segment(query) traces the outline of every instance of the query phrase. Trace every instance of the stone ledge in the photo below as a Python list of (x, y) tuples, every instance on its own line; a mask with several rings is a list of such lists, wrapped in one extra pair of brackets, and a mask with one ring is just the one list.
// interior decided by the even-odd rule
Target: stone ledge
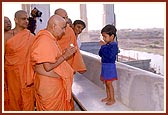
[(74, 80), (72, 88), (73, 96), (74, 96), (74, 100), (80, 105), (83, 110), (88, 111), (128, 111), (132, 110), (130, 109), (118, 101), (116, 99), (116, 103), (114, 105), (108, 106), (104, 104), (106, 103), (101, 102), (101, 99), (105, 97), (106, 95), (105, 90), (99, 87), (95, 84), (93, 83), (84, 76), (80, 74), (77, 73), (74, 78)]

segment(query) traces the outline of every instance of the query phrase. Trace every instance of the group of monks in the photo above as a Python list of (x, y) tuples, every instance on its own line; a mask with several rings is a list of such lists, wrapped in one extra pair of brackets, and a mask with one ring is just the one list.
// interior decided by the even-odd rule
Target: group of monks
[[(72, 87), (74, 74), (77, 72), (82, 73), (86, 72), (86, 67), (83, 60), (78, 47), (76, 37), (71, 27), (67, 24), (68, 20), (68, 16), (67, 12), (63, 9), (60, 8), (54, 11), (56, 12), (49, 19), (46, 28), (41, 30), (34, 36), (27, 28), (28, 24), (28, 14), (26, 11), (22, 10), (17, 11), (14, 16), (15, 26), (12, 30), (10, 25), (9, 30), (4, 30), (4, 50), (5, 48), (4, 55), (4, 111), (35, 111), (35, 107), (37, 111), (70, 111), (74, 110), (74, 101), (72, 95)], [(3, 21), (7, 20), (6, 16)], [(4, 26), (5, 29), (5, 23)]]

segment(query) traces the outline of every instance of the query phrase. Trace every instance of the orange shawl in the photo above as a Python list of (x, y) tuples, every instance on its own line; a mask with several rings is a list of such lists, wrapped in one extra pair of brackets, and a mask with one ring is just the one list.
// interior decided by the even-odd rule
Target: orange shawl
[(26, 29), (24, 29), (24, 30), (18, 33), (7, 41), (5, 47), (5, 78), (7, 83), (9, 98), (9, 110), (34, 110), (34, 106), (33, 89), (32, 87), (27, 87), (29, 84), (29, 86), (33, 84), (33, 76), (34, 72), (30, 63), (30, 52), (29, 50), (33, 42), (34, 38), (34, 36)]
[(71, 27), (67, 26), (65, 32), (65, 33), (62, 37), (58, 42), (58, 43), (60, 46), (63, 52), (66, 48), (70, 47), (71, 42), (76, 48), (77, 46), (77, 51), (72, 57), (67, 60), (67, 61), (75, 71), (81, 72), (82, 71), (86, 71), (86, 67), (85, 65), (79, 49), (77, 45), (77, 42), (76, 37)]
[[(72, 89), (73, 72), (74, 72), (70, 65), (65, 61), (63, 62), (55, 68), (52, 70), (61, 76), (61, 78), (55, 78), (42, 75), (36, 74), (35, 79), (36, 97), (37, 105), (37, 110), (70, 110), (71, 108), (70, 102)], [(35, 63), (39, 63), (48, 62), (55, 63), (57, 58), (62, 54), (53, 35), (48, 31), (46, 30), (41, 30), (37, 35), (34, 43), (32, 48), (31, 59), (33, 65), (37, 64)]]

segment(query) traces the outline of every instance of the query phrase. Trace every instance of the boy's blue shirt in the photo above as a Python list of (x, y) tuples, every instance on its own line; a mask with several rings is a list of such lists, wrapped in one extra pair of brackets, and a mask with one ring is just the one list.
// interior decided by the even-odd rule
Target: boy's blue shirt
[(99, 55), (101, 58), (101, 62), (104, 63), (115, 63), (116, 59), (116, 55), (118, 54), (118, 46), (117, 42), (111, 42), (109, 43), (108, 43), (104, 45), (102, 45), (99, 51)]

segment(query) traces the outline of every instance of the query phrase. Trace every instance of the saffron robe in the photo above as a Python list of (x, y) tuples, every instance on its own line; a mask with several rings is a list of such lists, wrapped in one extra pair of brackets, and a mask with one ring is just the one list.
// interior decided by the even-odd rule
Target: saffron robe
[[(45, 76), (37, 73), (35, 75), (35, 90), (36, 102), (37, 110), (40, 111), (44, 110), (47, 111), (64, 111), (71, 110), (71, 108), (72, 108), (70, 103), (72, 88), (73, 73), (74, 71), (69, 64), (65, 61), (63, 61), (63, 62), (52, 70), (50, 71), (53, 71), (57, 73), (61, 78)], [(63, 54), (62, 53), (56, 41), (56, 39), (49, 31), (45, 30), (40, 30), (36, 37), (36, 39), (34, 43), (32, 48), (31, 59), (33, 65), (46, 62), (55, 63), (57, 58), (59, 57)]]
[(70, 47), (71, 42), (74, 46), (75, 47), (77, 47), (77, 49), (76, 53), (67, 60), (67, 61), (75, 71), (80, 72), (86, 71), (86, 67), (85, 65), (79, 49), (77, 43), (76, 37), (74, 33), (74, 32), (71, 27), (67, 26), (65, 32), (65, 33), (59, 41), (58, 39), (58, 44), (59, 44), (62, 50), (63, 53), (65, 49), (69, 47)]
[(7, 81), (5, 76), (5, 72), (4, 75), (4, 111), (9, 111), (9, 101), (8, 90), (6, 81)]
[[(71, 46), (69, 45), (72, 44), (75, 46), (73, 47), (77, 47), (77, 51), (73, 54), (74, 55), (70, 57), (67, 61), (75, 71), (76, 73), (76, 71), (78, 72), (82, 72), (82, 73), (86, 71), (86, 67), (84, 63), (83, 59), (78, 46), (77, 43), (77, 39), (73, 30), (68, 24), (65, 30), (65, 33), (59, 41), (58, 39), (58, 44), (59, 44), (62, 50), (63, 53), (65, 49)], [(71, 102), (72, 110), (74, 110), (74, 101), (72, 97)]]
[(9, 109), (7, 110), (14, 111), (23, 111), (21, 110), (27, 111), (34, 110), (34, 95), (33, 78), (34, 72), (32, 67), (30, 63), (30, 48), (34, 40), (34, 35), (30, 33), (30, 31), (26, 29), (24, 29), (8, 40), (7, 41), (5, 47), (5, 70), (4, 68), (5, 74), (5, 81), (8, 89), (6, 94), (8, 94), (9, 100)]

